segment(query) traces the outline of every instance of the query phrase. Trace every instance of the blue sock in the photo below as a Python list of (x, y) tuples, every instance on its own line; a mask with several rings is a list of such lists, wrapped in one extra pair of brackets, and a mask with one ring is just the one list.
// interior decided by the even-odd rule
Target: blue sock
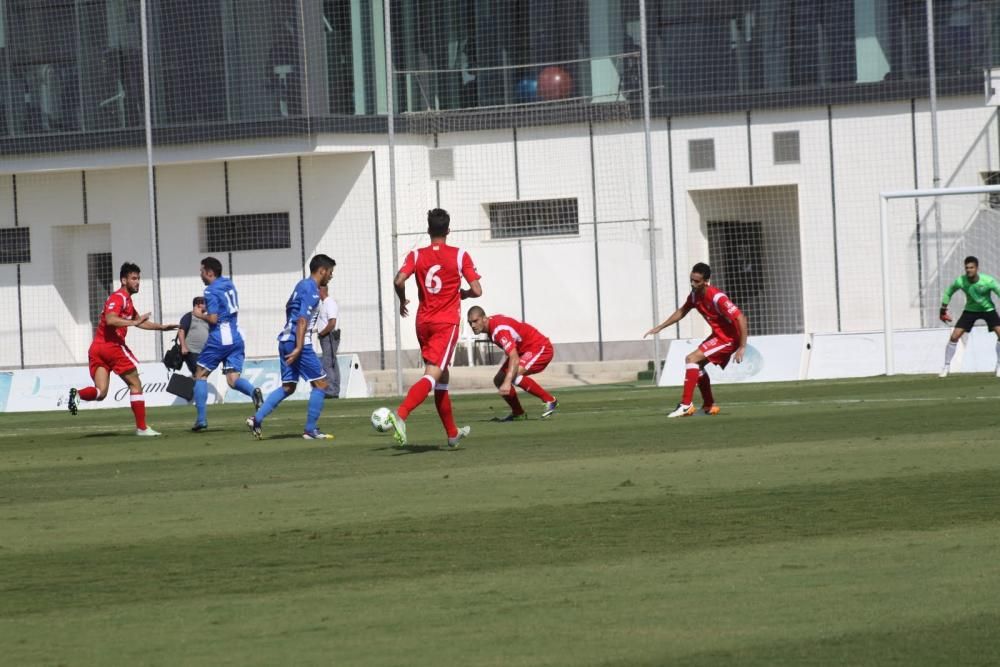
[(194, 399), (197, 413), (196, 420), (196, 424), (207, 424), (206, 409), (208, 390), (207, 379), (195, 380), (194, 391)]
[(243, 394), (249, 397), (252, 397), (254, 389), (254, 385), (245, 378), (241, 377), (234, 383), (233, 388)]
[(305, 431), (309, 433), (317, 429), (317, 423), (324, 406), (325, 391), (314, 387), (311, 392), (308, 403), (307, 418), (305, 427)]
[(255, 415), (255, 419), (260, 424), (287, 396), (282, 385), (268, 394), (263, 403)]

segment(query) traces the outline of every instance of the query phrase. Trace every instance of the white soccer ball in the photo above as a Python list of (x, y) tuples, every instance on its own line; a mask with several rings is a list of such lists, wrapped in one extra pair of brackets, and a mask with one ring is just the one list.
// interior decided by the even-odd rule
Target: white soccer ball
[(373, 412), (371, 416), (371, 423), (374, 430), (381, 433), (389, 431), (393, 428), (389, 418), (391, 413), (389, 409), (385, 407), (380, 407)]

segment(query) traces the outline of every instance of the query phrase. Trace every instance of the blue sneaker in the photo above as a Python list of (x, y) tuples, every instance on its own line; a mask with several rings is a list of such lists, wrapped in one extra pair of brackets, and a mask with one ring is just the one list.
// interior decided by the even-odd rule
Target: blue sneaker
[(246, 423), (251, 434), (255, 439), (260, 440), (262, 439), (262, 425), (256, 421), (255, 417), (251, 416), (246, 419)]
[(554, 400), (550, 402), (546, 402), (544, 410), (541, 415), (542, 418), (547, 418), (554, 414), (558, 407), (558, 400)]
[(334, 439), (334, 435), (322, 433), (318, 428), (312, 431), (308, 432), (304, 432), (302, 438), (309, 440), (330, 440)]

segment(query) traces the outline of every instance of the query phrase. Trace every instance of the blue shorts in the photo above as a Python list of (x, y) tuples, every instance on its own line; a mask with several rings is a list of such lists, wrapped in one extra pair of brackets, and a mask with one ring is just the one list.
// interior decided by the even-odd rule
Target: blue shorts
[(325, 378), (326, 374), (319, 359), (311, 345), (303, 347), (299, 356), (293, 364), (289, 365), (284, 358), (294, 350), (296, 341), (281, 341), (278, 346), (281, 377), (282, 383), (297, 383), (299, 377), (310, 382)]
[(229, 345), (222, 345), (219, 340), (210, 336), (198, 357), (197, 365), (211, 372), (221, 363), (224, 373), (233, 372), (242, 373), (245, 359), (245, 347), (242, 338)]

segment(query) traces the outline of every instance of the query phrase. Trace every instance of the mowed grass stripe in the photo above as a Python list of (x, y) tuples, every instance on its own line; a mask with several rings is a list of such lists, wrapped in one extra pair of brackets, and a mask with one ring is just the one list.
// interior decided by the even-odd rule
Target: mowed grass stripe
[(641, 553), (676, 553), (705, 548), (901, 530), (920, 530), (992, 522), (1000, 518), (1000, 470), (980, 470), (920, 476), (844, 482), (700, 495), (666, 495), (625, 500), (485, 511), (457, 507), (451, 515), (328, 526), (319, 512), (312, 527), (185, 539), (173, 538), (138, 544), (109, 544), (54, 552), (0, 556), (0, 618), (70, 606), (92, 607), (144, 599), (151, 601), (209, 594), (235, 594), (303, 588), (323, 583), (371, 581), (447, 572), (454, 568), (485, 572), (522, 564), (540, 565), (623, 559)]
[[(1000, 566), (991, 556), (1000, 544), (1000, 527), (978, 525), (917, 532), (883, 532), (873, 536), (831, 537), (636, 556), (620, 560), (548, 565), (525, 564), (491, 572), (465, 570), (457, 557), (447, 573), (428, 575), (413, 568), (407, 576), (381, 581), (329, 582), (298, 590), (177, 598), (152, 604), (142, 599), (85, 611), (60, 609), (42, 614), (0, 619), (0, 631), (6, 636), (31, 638), (4, 647), (11, 664), (67, 663), (260, 664), (354, 664), (624, 665), (629, 664), (897, 664), (918, 665), (969, 664), (962, 659), (994, 655), (1000, 627), (981, 622), (997, 615), (996, 588)], [(913, 643), (917, 633), (952, 629), (957, 631)], [(59, 629), (38, 640), (31, 632), (40, 625)]]
[(284, 468), (268, 457), (268, 466), (229, 470), (219, 458), (213, 466), (171, 467), (165, 476), (122, 473), (111, 479), (93, 477), (64, 488), (65, 475), (28, 485), (22, 482), (0, 492), (10, 498), (0, 505), (1, 546), (8, 554), (38, 552), (111, 542), (137, 543), (169, 537), (224, 536), (250, 530), (310, 528), (319, 516), (326, 526), (353, 524), (359, 520), (382, 521), (405, 515), (411, 517), (447, 516), (459, 508), (486, 510), (517, 509), (536, 504), (555, 505), (676, 494), (700, 494), (747, 488), (763, 489), (799, 485), (1000, 468), (1000, 449), (985, 442), (962, 444), (942, 443), (936, 435), (888, 439), (874, 445), (869, 441), (829, 440), (804, 446), (798, 443), (778, 443), (749, 450), (742, 448), (688, 450), (581, 457), (550, 461), (522, 460), (513, 463), (469, 465), (476, 458), (443, 455), (443, 461), (456, 464), (444, 469), (390, 469), (383, 472), (332, 477), (308, 457), (294, 464), (294, 451), (286, 455)]

